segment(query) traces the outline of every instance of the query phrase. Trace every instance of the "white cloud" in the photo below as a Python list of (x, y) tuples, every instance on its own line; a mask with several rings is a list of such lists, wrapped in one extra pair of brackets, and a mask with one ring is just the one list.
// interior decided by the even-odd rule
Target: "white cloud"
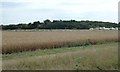
[[(108, 21), (117, 22), (118, 4), (118, 0), (1, 0), (1, 2), (19, 3), (23, 4), (22, 5), (13, 7), (13, 6), (4, 7), (3, 10), (4, 13), (2, 14), (4, 15), (3, 18), (4, 23), (5, 23), (27, 22), (25, 21), (29, 22), (35, 20), (41, 20), (49, 18), (52, 19), (83, 19), (99, 20)], [(10, 19), (10, 18), (14, 18), (15, 19)], [(110, 20), (113, 19), (115, 20)], [(27, 18), (28, 17), (30, 18)]]

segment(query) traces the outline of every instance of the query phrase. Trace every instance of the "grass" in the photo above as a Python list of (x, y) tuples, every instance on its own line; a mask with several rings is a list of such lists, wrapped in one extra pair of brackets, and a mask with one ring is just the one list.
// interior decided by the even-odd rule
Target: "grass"
[(33, 51), (37, 49), (48, 49), (64, 47), (80, 46), (99, 43), (110, 42), (114, 42), (118, 41), (118, 31), (111, 31), (113, 30), (109, 31), (86, 31), (88, 30), (84, 31), (84, 30), (82, 31), (60, 31), (54, 32), (56, 31), (44, 32), (21, 32), (3, 31), (2, 34), (3, 38), (2, 36), (2, 53), (4, 54), (8, 54), (16, 52), (31, 51)]
[(95, 45), (83, 46), (74, 47), (66, 48), (48, 49), (42, 50), (32, 51), (20, 53), (15, 53), (3, 55), (3, 70), (11, 70), (9, 69), (16, 70), (101, 70), (99, 69), (106, 70), (114, 70), (118, 69), (117, 64), (118, 66), (118, 44), (117, 42), (113, 42), (111, 43), (99, 44)]
[(38, 32), (36, 31), (32, 32), (26, 31), (28, 32), (17, 31), (19, 32), (9, 31), (3, 31), (2, 34), (2, 51), (3, 55), (2, 56), (3, 64), (2, 69), (5, 70), (109, 70), (114, 70), (118, 69), (118, 42), (117, 44), (118, 38), (118, 31), (112, 31), (114, 30), (106, 31), (93, 31), (83, 30), (81, 31), (42, 31)]
[[(39, 56), (46, 55), (60, 53), (69, 52), (73, 51), (71, 52), (76, 51), (82, 49), (89, 48), (93, 48), (91, 46), (93, 45), (85, 45), (87, 46), (83, 46), (69, 47), (58, 48), (50, 49), (45, 49), (43, 50), (39, 49), (35, 51), (30, 51), (22, 52), (21, 54), (21, 52), (9, 54), (3, 54), (2, 56), (3, 60), (7, 60), (19, 58), (24, 58), (28, 57)], [(101, 44), (97, 44), (97, 45), (101, 45), (101, 47), (105, 45), (110, 45), (111, 43), (111, 45), (115, 43), (113, 42), (109, 43)]]

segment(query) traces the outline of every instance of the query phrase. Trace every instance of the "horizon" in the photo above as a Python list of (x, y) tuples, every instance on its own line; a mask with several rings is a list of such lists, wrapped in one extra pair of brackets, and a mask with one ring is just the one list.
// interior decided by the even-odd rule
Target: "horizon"
[(0, 15), (3, 17), (0, 17), (1, 21), (0, 20), (0, 24), (7, 25), (11, 24), (28, 23), (36, 21), (40, 21), (41, 22), (47, 19), (52, 20), (71, 20), (71, 19), (79, 21), (81, 20), (98, 21), (107, 22), (118, 23), (118, 1), (116, 0), (94, 0), (90, 1), (86, 0), (70, 0), (72, 1), (66, 0), (50, 0), (52, 1), (46, 0), (33, 0), (29, 1), (25, 0), (16, 0), (18, 1), (10, 0), (1, 0), (0, 11)]
[[(14, 25), (23, 24), (27, 24), (37, 22), (37, 20), (36, 20), (32, 22), (26, 22), (14, 23), (4, 24), (0, 24), (1, 25)], [(45, 20), (50, 20), (52, 22), (54, 21), (49, 19), (44, 19), (43, 21), (39, 21), (40, 23), (44, 23)], [(62, 19), (58, 20), (56, 19), (54, 20), (61, 21), (59, 20), (65, 21), (70, 21), (75, 19), (63, 20)], [(94, 21), (92, 20), (76, 20), (74, 21)], [(109, 21), (96, 21), (99, 22), (107, 22)], [(110, 23), (114, 23), (118, 24), (119, 23), (113, 22), (109, 22)]]

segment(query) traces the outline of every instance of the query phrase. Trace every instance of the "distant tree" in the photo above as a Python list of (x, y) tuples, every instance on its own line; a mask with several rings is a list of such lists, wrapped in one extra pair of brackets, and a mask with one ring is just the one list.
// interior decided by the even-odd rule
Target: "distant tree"
[(47, 24), (52, 22), (48, 19), (46, 20), (44, 20), (44, 24)]
[(41, 23), (38, 21), (34, 21), (36, 22), (33, 22), (32, 26), (37, 29), (40, 27)]
[(28, 26), (32, 25), (32, 23), (28, 23)]
[(24, 24), (22, 23), (17, 25), (18, 29), (26, 29), (28, 26), (28, 24)]
[(70, 22), (77, 22), (74, 20), (70, 20)]
[(87, 21), (82, 20), (82, 21), (68, 20), (53, 20), (53, 22), (52, 22), (48, 19), (46, 19), (46, 21), (45, 19), (43, 23), (41, 23), (38, 21), (32, 22), (34, 23), (23, 24), (23, 23), (15, 25), (11, 24), (13, 25), (4, 25), (3, 24), (2, 29), (6, 30), (7, 29), (39, 29), (37, 28), (42, 29), (86, 29), (98, 27), (110, 27), (108, 28), (113, 27), (120, 27), (120, 21), (117, 25), (117, 23), (106, 22), (98, 21), (93, 21), (85, 20)]

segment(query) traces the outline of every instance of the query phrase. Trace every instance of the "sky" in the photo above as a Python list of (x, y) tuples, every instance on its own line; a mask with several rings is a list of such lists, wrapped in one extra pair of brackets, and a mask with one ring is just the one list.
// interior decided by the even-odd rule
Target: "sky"
[(83, 20), (98, 21), (110, 22), (114, 22), (117, 23), (118, 21), (118, 0), (1, 0), (0, 3), (0, 24), (13, 24), (24, 23), (28, 23), (36, 21), (38, 21), (42, 22), (47, 19), (54, 20), (72, 20), (70, 19), (79, 21)]
[(120, 22), (120, 0), (118, 3), (118, 22)]

